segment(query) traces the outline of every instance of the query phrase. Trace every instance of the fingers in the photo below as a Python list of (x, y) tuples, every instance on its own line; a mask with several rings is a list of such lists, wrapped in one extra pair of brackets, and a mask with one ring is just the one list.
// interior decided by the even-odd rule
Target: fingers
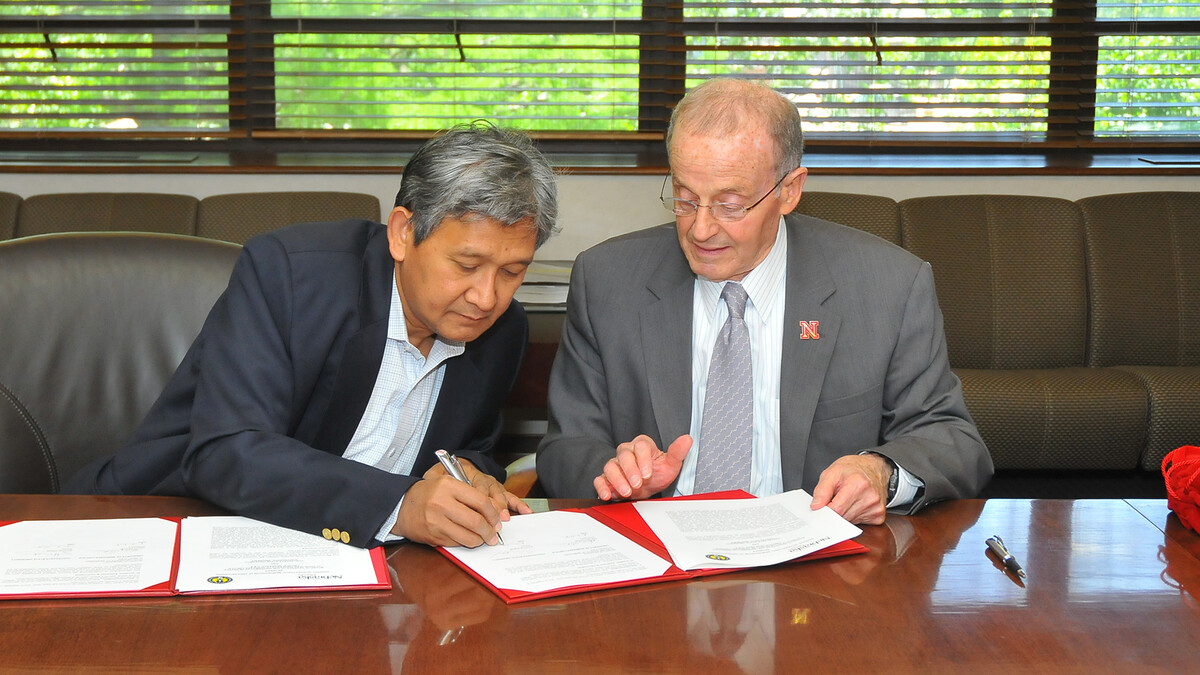
[(605, 477), (602, 475), (593, 479), (593, 484), (599, 500), (608, 501), (614, 498), (615, 491), (611, 485)]
[(669, 486), (678, 475), (683, 462), (692, 446), (692, 438), (687, 435), (680, 436), (669, 446), (665, 454), (650, 437), (642, 435), (617, 447), (614, 457), (604, 465), (601, 475), (594, 479), (593, 484), (600, 499), (607, 500), (616, 498), (639, 499), (655, 495)]
[(812, 509), (828, 506), (848, 521), (857, 524), (883, 524), (886, 514), (886, 486), (890, 468), (882, 457), (875, 455), (856, 455), (839, 458), (822, 473), (813, 493)]
[(635, 489), (640, 488), (646, 479), (652, 476), (654, 462), (658, 456), (662, 454), (657, 445), (647, 436), (641, 435), (618, 447), (616, 457), (630, 484)]
[(817, 484), (812, 493), (812, 498), (811, 508), (814, 510), (822, 508), (828, 505), (833, 498), (836, 486), (837, 479), (831, 475), (830, 476), (828, 471), (822, 473)]
[(522, 515), (534, 513), (532, 508), (526, 504), (523, 500), (513, 493), (504, 491), (508, 511)]
[(669, 466), (674, 466), (676, 476), (682, 464), (693, 444), (693, 438), (689, 435), (681, 435), (676, 440), (671, 443), (666, 452), (665, 460)]
[(484, 474), (472, 480), (476, 488), (484, 492), (499, 514), (502, 520), (508, 520), (510, 516), (508, 508), (508, 502), (507, 493), (502, 484), (489, 475)]
[(503, 484), (495, 480), (491, 475), (480, 473), (480, 480), (486, 484), (488, 496), (496, 506), (500, 514), (502, 521), (508, 521), (513, 513), (520, 514), (529, 514), (534, 511), (518, 496), (506, 490)]
[(507, 494), (502, 484), (492, 476), (479, 470), (469, 460), (460, 460), (464, 474), (473, 486), (487, 496), (500, 514), (502, 520), (508, 520), (510, 516)]
[(642, 435), (617, 447), (615, 456), (606, 463), (602, 474), (594, 483), (603, 500), (602, 490), (609, 494), (608, 498), (615, 496), (627, 499), (640, 498), (654, 493), (646, 490), (646, 481), (652, 477), (656, 460), (663, 455), (651, 438)]
[(846, 520), (854, 524), (883, 524), (886, 511), (883, 503), (869, 486), (861, 486), (852, 480), (847, 482), (845, 486), (835, 494), (830, 504), (830, 508), (841, 514)]
[(632, 494), (633, 488), (620, 463), (618, 457), (613, 457), (606, 462), (603, 468), (603, 473), (594, 480), (594, 485), (600, 498), (606, 500), (622, 497), (627, 498)]
[(412, 540), (433, 545), (474, 547), (484, 543), (491, 545), (498, 543), (497, 533), (501, 526), (501, 516), (489, 496), (477, 489), (447, 476), (436, 476), (416, 482), (406, 493), (393, 532)]
[(657, 447), (648, 437), (640, 436), (633, 440), (618, 446), (614, 457), (605, 463), (601, 476), (594, 479), (594, 484), (601, 499), (610, 499), (616, 497), (631, 498), (636, 490), (640, 488), (652, 469), (653, 453), (658, 453)]

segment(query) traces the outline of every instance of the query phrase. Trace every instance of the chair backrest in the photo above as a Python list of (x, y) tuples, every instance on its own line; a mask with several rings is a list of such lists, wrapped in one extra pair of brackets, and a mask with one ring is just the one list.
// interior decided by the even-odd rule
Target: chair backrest
[(898, 203), (891, 198), (874, 195), (828, 192), (804, 191), (799, 203), (793, 212), (818, 218), (849, 226), (871, 233), (897, 245), (901, 244), (900, 212)]
[(189, 195), (150, 193), (64, 193), (35, 195), (24, 198), (19, 211), (14, 236), (20, 237), (59, 232), (105, 232), (126, 231), (164, 233), (194, 235), (198, 199)]
[(15, 194), (4, 192), (0, 192), (0, 240), (6, 240), (12, 238), (15, 232), (18, 211), (22, 198)]
[(1090, 288), (1091, 328), (1089, 342), (1089, 365), (1200, 366), (1200, 192), (1145, 192), (1097, 196), (1078, 200), (1085, 220)]
[(213, 303), (225, 288), (241, 247), (232, 244), (183, 236), (140, 233), (67, 233), (0, 241), (0, 342), (5, 354), (0, 367), (0, 492), (57, 492), (61, 483), (90, 460), (116, 451), (149, 410), (198, 333)]
[(346, 192), (259, 192), (216, 195), (201, 199), (197, 221), (196, 236), (243, 244), (253, 236), (295, 223), (309, 222), (336, 221), (351, 218), (360, 218), (378, 222), (380, 218), (380, 201), (374, 195)]
[(1012, 195), (965, 195), (915, 198), (900, 202), (903, 247), (931, 263), (943, 316), (951, 366), (965, 368), (1037, 368), (1078, 367), (1084, 364), (1087, 335), (1087, 297), (1082, 218), (1077, 205), (1066, 199)]

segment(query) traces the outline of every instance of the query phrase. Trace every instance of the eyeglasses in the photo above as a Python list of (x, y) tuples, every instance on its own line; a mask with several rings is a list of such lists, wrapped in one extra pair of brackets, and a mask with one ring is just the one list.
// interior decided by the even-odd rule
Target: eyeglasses
[(725, 222), (732, 222), (740, 220), (746, 216), (748, 212), (760, 204), (778, 188), (791, 172), (790, 171), (784, 174), (768, 192), (750, 206), (729, 202), (715, 202), (706, 206), (695, 201), (665, 196), (665, 191), (670, 179), (670, 173), (664, 179), (664, 183), (660, 191), (660, 199), (666, 209), (678, 216), (692, 216), (696, 214), (699, 208), (708, 208), (712, 216), (717, 220)]

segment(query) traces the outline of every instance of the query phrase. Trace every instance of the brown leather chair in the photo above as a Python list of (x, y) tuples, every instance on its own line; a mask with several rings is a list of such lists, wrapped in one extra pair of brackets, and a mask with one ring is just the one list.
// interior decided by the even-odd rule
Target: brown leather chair
[(380, 201), (374, 195), (346, 192), (257, 192), (216, 195), (201, 199), (197, 219), (197, 236), (243, 244), (253, 236), (295, 223), (337, 221), (350, 218), (360, 218), (378, 222), (380, 218)]
[(22, 200), (20, 196), (10, 193), (4, 192), (0, 192), (0, 240), (7, 240), (14, 236), (17, 218), (18, 210)]
[(1088, 363), (1097, 367), (1113, 367), (1136, 375), (1148, 392), (1150, 414), (1147, 447), (1140, 464), (1144, 470), (1158, 472), (1165, 454), (1182, 445), (1200, 445), (1200, 192), (1145, 192), (1096, 196), (1077, 201), (1085, 218), (1090, 286), (1090, 327)]
[(871, 233), (897, 245), (901, 244), (900, 211), (898, 203), (889, 197), (862, 194), (810, 191), (804, 191), (800, 201), (793, 213), (807, 215), (856, 228)]
[(198, 200), (189, 195), (150, 193), (64, 193), (34, 195), (24, 199), (19, 210), (14, 237), (21, 237), (60, 232), (108, 232), (123, 231), (167, 233), (189, 235), (194, 234)]
[(1088, 297), (1082, 216), (1076, 204), (1065, 199), (1012, 195), (964, 195), (915, 198), (900, 202), (904, 247), (931, 263), (945, 326), (950, 363), (963, 382), (964, 398), (998, 469), (1136, 470), (1146, 441), (1147, 403), (1143, 388), (1134, 375), (1114, 369), (1086, 367)]
[(143, 233), (64, 233), (0, 241), (0, 341), (5, 355), (0, 361), (0, 492), (55, 492), (75, 471), (94, 458), (114, 452), (132, 432), (158, 396), (198, 332), (213, 303), (226, 286), (240, 247), (233, 244), (184, 236)]

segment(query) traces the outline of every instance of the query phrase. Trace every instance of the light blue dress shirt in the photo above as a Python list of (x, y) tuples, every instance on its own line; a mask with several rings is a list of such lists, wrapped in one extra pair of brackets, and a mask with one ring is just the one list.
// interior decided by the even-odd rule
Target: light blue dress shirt
[[(466, 343), (436, 338), (427, 358), (408, 339), (407, 326), (397, 286), (393, 284), (387, 333), (380, 369), (365, 411), (343, 457), (398, 474), (410, 474), (424, 439), (443, 381), (446, 361), (463, 353)], [(376, 536), (379, 541), (396, 541), (403, 539), (390, 534), (398, 516), (401, 500)]]

